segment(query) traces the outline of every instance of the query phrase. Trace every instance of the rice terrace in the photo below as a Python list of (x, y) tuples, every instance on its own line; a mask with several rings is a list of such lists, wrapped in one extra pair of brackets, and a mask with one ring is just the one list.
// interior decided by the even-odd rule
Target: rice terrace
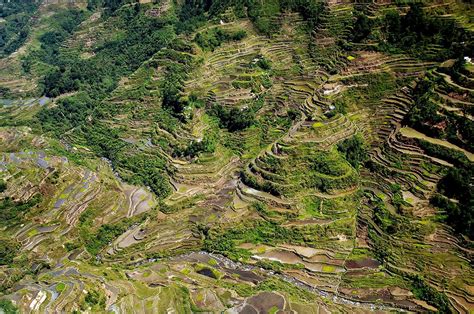
[(470, 0), (0, 0), (0, 314), (23, 313), (394, 313), (474, 313), (474, 3)]

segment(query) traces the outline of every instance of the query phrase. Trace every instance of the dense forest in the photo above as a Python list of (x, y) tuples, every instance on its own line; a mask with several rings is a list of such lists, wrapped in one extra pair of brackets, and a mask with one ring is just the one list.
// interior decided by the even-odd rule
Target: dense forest
[(24, 44), (29, 34), (32, 24), (33, 17), (39, 5), (39, 3), (35, 1), (10, 1), (7, 3), (0, 3), (0, 18), (3, 20), (0, 23), (0, 55), (5, 56), (11, 54)]

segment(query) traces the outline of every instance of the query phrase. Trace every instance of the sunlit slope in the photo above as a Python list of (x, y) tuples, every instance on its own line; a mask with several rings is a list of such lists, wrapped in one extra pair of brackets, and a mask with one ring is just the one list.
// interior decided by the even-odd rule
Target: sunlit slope
[(172, 1), (132, 3), (90, 1), (89, 5), (41, 5), (38, 10), (38, 25), (18, 51), (2, 59), (5, 91), (0, 112), (1, 227), (0, 232), (2, 299), (1, 307), (18, 307), (21, 312), (89, 311), (94, 312), (249, 312), (253, 313), (296, 312), (300, 313), (390, 311), (396, 310), (470, 313), (473, 307), (472, 242), (473, 66), (468, 57), (472, 39), (469, 4), (426, 2), (423, 6), (388, 2), (364, 5), (338, 2), (286, 5), (277, 1), (264, 1), (259, 8), (216, 2), (208, 7)]

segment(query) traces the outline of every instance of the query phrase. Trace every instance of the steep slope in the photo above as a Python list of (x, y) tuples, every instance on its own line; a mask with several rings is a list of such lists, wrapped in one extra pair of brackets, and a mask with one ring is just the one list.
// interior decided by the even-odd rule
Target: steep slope
[(293, 3), (274, 1), (253, 2), (93, 1), (62, 3), (43, 2), (36, 10), (35, 26), (20, 49), (0, 60), (4, 92), (0, 110), (0, 183), (1, 228), (0, 233), (2, 299), (0, 308), (17, 307), (22, 312), (103, 311), (124, 312), (299, 312), (434, 311), (468, 313), (473, 309), (472, 231), (473, 171), (473, 64), (468, 60), (474, 46), (470, 4), (450, 2), (414, 4), (297, 1)]

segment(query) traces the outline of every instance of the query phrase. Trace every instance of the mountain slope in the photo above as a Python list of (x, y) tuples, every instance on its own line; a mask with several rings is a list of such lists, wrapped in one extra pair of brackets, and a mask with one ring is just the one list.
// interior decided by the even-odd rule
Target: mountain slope
[(1, 309), (17, 308), (22, 312), (196, 312), (352, 312), (408, 310), (469, 313), (473, 307), (472, 233), (473, 201), (473, 64), (469, 61), (474, 47), (470, 4), (454, 2), (392, 3), (249, 1), (174, 2), (170, 1), (105, 1), (43, 3), (32, 9), (31, 27), (21, 48), (0, 60), (2, 77), (0, 192)]

